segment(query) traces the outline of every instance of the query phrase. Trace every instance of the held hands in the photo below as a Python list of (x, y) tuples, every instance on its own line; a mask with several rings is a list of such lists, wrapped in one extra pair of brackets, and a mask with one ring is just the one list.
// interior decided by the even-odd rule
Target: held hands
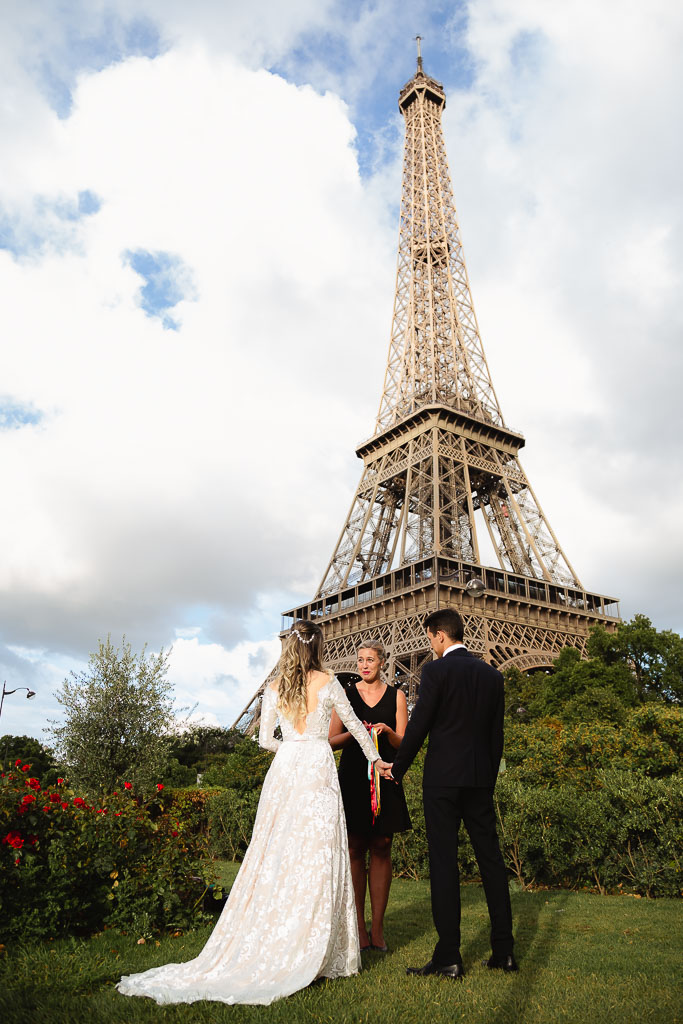
[(391, 772), (393, 765), (384, 761), (380, 759), (376, 763), (380, 773), (381, 777), (388, 780), (394, 781)]

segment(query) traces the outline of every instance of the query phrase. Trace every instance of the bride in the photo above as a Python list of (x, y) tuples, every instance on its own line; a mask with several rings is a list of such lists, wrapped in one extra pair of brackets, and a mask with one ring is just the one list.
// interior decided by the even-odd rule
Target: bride
[[(353, 711), (337, 678), (322, 668), (323, 640), (321, 628), (310, 621), (298, 620), (285, 639), (276, 680), (264, 691), (258, 743), (276, 754), (264, 781), (250, 845), (215, 928), (198, 958), (183, 964), (169, 964), (122, 978), (116, 988), (125, 995), (149, 996), (159, 1003), (188, 1003), (204, 999), (232, 1003), (266, 1004), (308, 986), (314, 979), (354, 975), (360, 969), (360, 951), (345, 820), (334, 759), (327, 737), (333, 709), (369, 759), (386, 768), (366, 730)], [(278, 717), (283, 741), (273, 736)]]

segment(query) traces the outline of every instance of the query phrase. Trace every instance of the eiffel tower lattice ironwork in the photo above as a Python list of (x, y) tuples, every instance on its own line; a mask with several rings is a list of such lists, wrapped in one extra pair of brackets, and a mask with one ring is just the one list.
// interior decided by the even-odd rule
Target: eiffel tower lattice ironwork
[[(318, 621), (325, 631), (326, 663), (337, 672), (354, 672), (356, 648), (363, 639), (379, 638), (388, 650), (388, 680), (405, 688), (410, 706), (415, 700), (422, 665), (432, 657), (422, 625), (425, 615), (439, 607), (456, 606), (464, 616), (467, 647), (502, 669), (514, 665), (523, 670), (551, 666), (559, 651), (570, 644), (584, 653), (588, 629), (594, 624), (615, 625), (619, 614), (616, 599), (585, 591), (562, 549), (517, 458), (525, 438), (506, 426), (492, 383), (475, 316), (457, 220), (441, 124), (445, 95), (442, 85), (424, 73), (419, 55), (417, 72), (399, 93), (399, 107), (406, 121), (396, 289), (388, 363), (375, 431), (355, 452), (363, 461), (362, 476), (341, 534), (314, 600), (284, 614), (283, 631), (296, 617)], [(251, 734), (258, 724), (261, 689), (234, 725)], [(498, 560), (498, 568), (485, 567), (481, 559), (485, 542)]]

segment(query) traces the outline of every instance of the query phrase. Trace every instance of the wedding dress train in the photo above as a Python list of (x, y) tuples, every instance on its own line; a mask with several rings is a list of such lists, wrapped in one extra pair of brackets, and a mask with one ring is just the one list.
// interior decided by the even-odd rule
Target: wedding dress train
[(379, 756), (364, 727), (355, 715), (340, 683), (333, 676), (319, 691), (317, 707), (307, 715), (302, 734), (285, 718), (281, 718), (282, 743), (273, 737), (277, 716), (275, 691), (267, 687), (262, 702), (259, 745), (277, 752), (264, 781), (250, 844), (223, 911), (205, 947), (196, 959), (183, 964), (169, 964), (122, 978), (117, 987), (122, 994), (151, 997), (161, 1004), (213, 1000), (229, 1003), (268, 1004), (307, 986), (318, 977), (333, 978), (356, 974), (361, 965), (355, 904), (351, 879), (346, 826), (334, 758), (327, 737), (333, 708), (371, 761)]

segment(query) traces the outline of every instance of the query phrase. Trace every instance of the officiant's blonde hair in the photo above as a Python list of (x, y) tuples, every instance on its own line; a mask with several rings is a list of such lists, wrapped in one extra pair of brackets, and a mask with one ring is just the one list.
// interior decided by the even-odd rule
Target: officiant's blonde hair
[(294, 722), (304, 719), (307, 713), (307, 678), (309, 671), (323, 671), (323, 652), (324, 644), (322, 631), (318, 625), (307, 620), (298, 620), (293, 625), (290, 632), (284, 640), (282, 652), (278, 668), (279, 676), (277, 707), (284, 717)]

